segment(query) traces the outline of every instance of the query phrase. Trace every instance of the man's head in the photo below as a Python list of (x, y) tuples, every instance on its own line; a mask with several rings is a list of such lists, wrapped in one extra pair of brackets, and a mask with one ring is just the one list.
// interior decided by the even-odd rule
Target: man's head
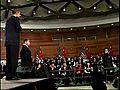
[(64, 67), (67, 67), (67, 65), (65, 61), (63, 64)]
[(77, 62), (76, 60), (75, 65), (78, 66), (79, 64), (78, 60)]
[(109, 52), (108, 48), (105, 48), (104, 51), (105, 54), (109, 53)]
[(39, 50), (40, 49), (43, 47), (39, 46)]
[(24, 39), (24, 44), (27, 44), (25, 45), (30, 46), (30, 40), (28, 39)]
[(21, 15), (19, 10), (13, 10), (13, 12), (12, 12), (15, 17), (20, 17)]

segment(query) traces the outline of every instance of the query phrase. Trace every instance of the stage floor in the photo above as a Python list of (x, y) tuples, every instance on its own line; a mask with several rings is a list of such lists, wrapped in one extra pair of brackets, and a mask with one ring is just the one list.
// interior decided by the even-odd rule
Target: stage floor
[[(71, 86), (69, 87), (59, 87), (58, 90), (93, 90), (91, 86)], [(107, 90), (119, 90), (115, 88), (110, 84), (107, 84)]]
[[(35, 83), (40, 81), (44, 81), (48, 79), (49, 78), (43, 78), (31, 79), (27, 79), (13, 80), (8, 80), (10, 81), (3, 79), (5, 78), (1, 79), (1, 85), (0, 90), (6, 90), (15, 88), (30, 84)], [(58, 90), (92, 90), (92, 87), (90, 86), (70, 86), (66, 87), (58, 87)], [(109, 84), (107, 84), (107, 90), (119, 90), (115, 88), (114, 88), (111, 83)], [(47, 84), (45, 82), (42, 83)]]
[(34, 79), (27, 79), (13, 80), (5, 80), (4, 78), (2, 79), (1, 80), (1, 90), (6, 90), (18, 87), (22, 86), (33, 83), (40, 81), (46, 80), (48, 78), (44, 78)]

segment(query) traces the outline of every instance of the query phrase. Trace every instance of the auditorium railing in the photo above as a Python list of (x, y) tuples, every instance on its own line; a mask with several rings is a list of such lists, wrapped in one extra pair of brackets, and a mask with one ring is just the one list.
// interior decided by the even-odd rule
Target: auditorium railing
[[(78, 79), (82, 79), (83, 82), (87, 80), (85, 79), (90, 79), (90, 82), (88, 83), (82, 83), (82, 85), (85, 84), (83, 85), (90, 84), (91, 84), (92, 80), (91, 82), (91, 73), (90, 71), (89, 75), (85, 75), (84, 71), (81, 75), (83, 75), (78, 77), (74, 74), (76, 73), (72, 70), (55, 70), (50, 72), (53, 73), (57, 72), (57, 73), (65, 71), (63, 72), (69, 72), (73, 74), (73, 75), (62, 77), (60, 76), (62, 75), (58, 76), (54, 76), (52, 77), (56, 80), (60, 80), (58, 81), (62, 80), (61, 81), (64, 79), (71, 79), (71, 83), (74, 83), (74, 80), (78, 78)], [(103, 68), (105, 72), (104, 72), (102, 73), (106, 73), (106, 82), (108, 82), (107, 78), (111, 77), (114, 78), (110, 81), (113, 81), (115, 77), (115, 72), (113, 71), (117, 68), (111, 67), (107, 67), (109, 68)], [(112, 72), (111, 73), (113, 74), (109, 74), (107, 73), (106, 72), (106, 70), (112, 70)], [(62, 85), (60, 84), (62, 83), (58, 82), (59, 85)], [(86, 69), (82, 69), (83, 71)], [(76, 84), (71, 84), (74, 85)]]
[[(57, 76), (53, 77), (55, 80), (62, 80), (67, 78), (67, 79), (71, 79), (71, 82), (74, 83), (73, 79), (79, 78), (83, 80), (90, 78), (91, 79), (91, 75), (86, 76), (84, 75), (84, 71), (85, 69), (82, 69), (83, 73), (82, 73), (82, 76), (78, 77), (75, 75), (75, 72), (73, 70), (54, 70), (54, 71), (51, 71), (53, 73), (53, 72), (56, 72), (58, 73), (64, 71), (72, 73), (72, 75), (66, 77)], [(106, 74), (106, 80), (107, 80), (107, 78), (112, 77), (114, 78), (115, 77), (115, 74), (114, 71), (116, 68), (114, 67), (103, 68)], [(108, 73), (106, 73), (106, 70), (113, 70), (113, 74), (110, 75)], [(5, 75), (5, 72), (0, 72), (0, 77), (1, 75)], [(60, 84), (59, 82), (58, 84)], [(3, 59), (2, 59), (3, 60)], [(107, 81), (106, 82), (107, 82)]]

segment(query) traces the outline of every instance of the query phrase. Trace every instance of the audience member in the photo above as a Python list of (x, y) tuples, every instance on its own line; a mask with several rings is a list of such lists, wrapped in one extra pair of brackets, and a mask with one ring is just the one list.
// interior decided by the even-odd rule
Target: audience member
[(70, 68), (69, 68), (66, 63), (67, 62), (63, 63), (63, 67), (61, 67), (61, 75), (63, 79), (64, 77), (63, 82), (63, 84), (68, 85), (70, 81), (70, 79), (68, 78), (70, 74), (69, 72)]
[(104, 55), (102, 57), (103, 64), (104, 68), (105, 76), (104, 74), (105, 78), (104, 77), (105, 81), (111, 80), (109, 79), (111, 78), (107, 78), (106, 75), (110, 75), (111, 73), (112, 71), (113, 73), (113, 69), (108, 69), (112, 67), (113, 67), (112, 60), (112, 58), (110, 54), (109, 55), (109, 51), (108, 48), (105, 48), (104, 51)]
[(74, 65), (73, 69), (75, 76), (75, 83), (78, 84), (76, 83), (81, 83), (82, 85), (82, 79), (81, 79), (83, 72), (82, 68), (83, 70), (82, 65), (83, 64), (79, 64), (78, 61), (76, 61), (75, 66)]

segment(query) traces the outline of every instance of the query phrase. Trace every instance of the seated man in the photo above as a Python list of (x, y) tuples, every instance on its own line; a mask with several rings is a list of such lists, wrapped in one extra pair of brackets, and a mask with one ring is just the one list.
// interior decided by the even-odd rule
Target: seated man
[(28, 39), (24, 39), (24, 43), (20, 52), (21, 62), (21, 66), (32, 66), (32, 63), (31, 52), (29, 48), (30, 44), (30, 40)]

